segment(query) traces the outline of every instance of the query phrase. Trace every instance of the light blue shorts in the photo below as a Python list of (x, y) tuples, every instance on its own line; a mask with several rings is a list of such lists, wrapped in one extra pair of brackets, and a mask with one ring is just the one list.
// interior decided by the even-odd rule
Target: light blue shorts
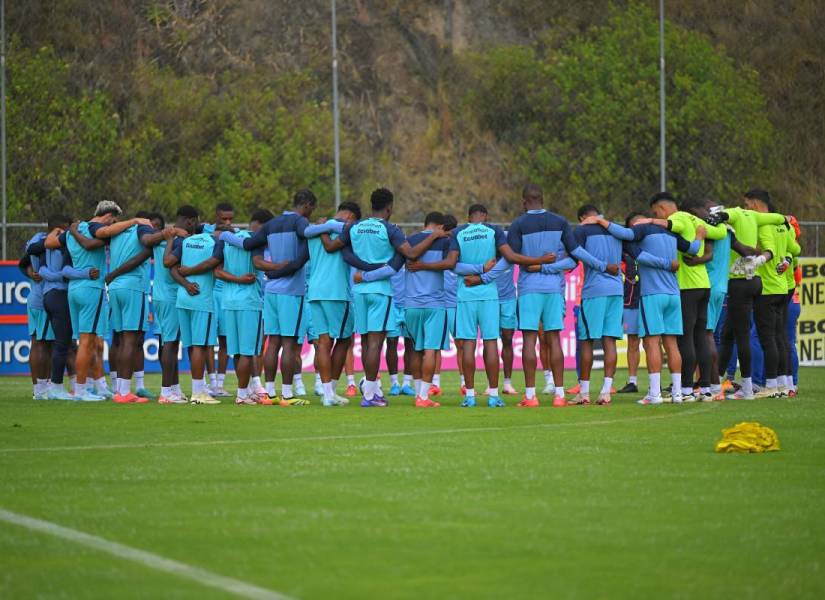
[(109, 290), (110, 324), (112, 332), (127, 332), (144, 331), (144, 322), (147, 317), (146, 309), (148, 305), (144, 293), (135, 290), (121, 289)]
[(565, 302), (562, 293), (527, 293), (519, 296), (517, 300), (517, 308), (518, 328), (523, 331), (538, 331), (540, 322), (544, 331), (559, 331), (564, 328)]
[(53, 330), (47, 312), (43, 309), (32, 308), (27, 306), (27, 315), (28, 331), (29, 337), (33, 337), (38, 341), (52, 341), (55, 339)]
[(456, 311), (456, 339), (476, 341), (480, 329), (482, 340), (497, 340), (500, 334), (499, 319), (499, 300), (481, 300), (479, 301), (458, 301)]
[[(454, 339), (456, 338), (456, 307), (450, 307), (445, 309), (447, 316), (447, 325), (450, 336)], [(442, 350), (450, 350), (450, 342), (449, 337), (442, 346)]]
[(264, 334), (298, 338), (303, 339), (306, 331), (306, 314), (304, 296), (295, 296), (265, 293), (263, 317), (264, 321)]
[(639, 308), (623, 308), (623, 325), (624, 333), (628, 335), (638, 335), (639, 329), (638, 321), (639, 321)]
[(615, 295), (582, 299), (577, 321), (577, 335), (579, 340), (596, 340), (604, 337), (623, 338), (623, 333), (622, 319), (623, 315), (623, 296)]
[(707, 325), (706, 329), (709, 331), (715, 331), (719, 321), (726, 296), (726, 292), (716, 291), (711, 289), (708, 306), (707, 317)]
[(220, 337), (224, 337), (227, 335), (223, 320), (222, 295), (219, 293), (213, 293), (214, 312), (217, 322), (217, 335)]
[(102, 289), (97, 290), (86, 288), (81, 290), (69, 291), (68, 295), (71, 321), (75, 338), (78, 339), (80, 334), (87, 334), (92, 333), (101, 337), (105, 335), (108, 328), (108, 319), (104, 301), (106, 292)]
[(354, 317), (350, 302), (342, 300), (314, 300), (309, 302), (313, 333), (316, 337), (325, 334), (334, 339), (346, 339), (352, 336), (354, 324)]
[(193, 346), (214, 346), (217, 342), (217, 326), (214, 313), (205, 311), (199, 311), (190, 309), (178, 308), (178, 315), (180, 327), (180, 338), (182, 346), (186, 348)]
[(372, 332), (387, 332), (395, 327), (392, 312), (392, 298), (386, 295), (366, 293), (368, 294), (353, 294), (354, 298), (353, 304), (355, 321), (355, 331), (361, 335)]
[(175, 342), (180, 340), (180, 329), (178, 311), (174, 302), (162, 301), (155, 300), (153, 304), (156, 332), (160, 339), (161, 343)]
[(263, 342), (263, 315), (261, 310), (238, 310), (224, 309), (222, 319), (225, 325), (227, 352), (230, 356), (242, 355), (247, 356), (256, 356), (260, 354)]
[(409, 336), (414, 342), (415, 351), (430, 350), (441, 350), (445, 343), (449, 343), (447, 311), (443, 308), (407, 308), (405, 312), (405, 326)]
[(680, 295), (660, 294), (651, 295), (642, 296), (640, 303), (640, 318), (639, 337), (662, 335), (683, 335), (681, 303)]
[(406, 312), (404, 308), (397, 305), (393, 298), (390, 320), (390, 324), (387, 333), (387, 338), (403, 338), (410, 337), (405, 325), (406, 319)]
[(518, 324), (517, 313), (517, 301), (514, 297), (513, 299), (499, 301), (499, 314), (500, 328), (503, 329), (515, 330)]

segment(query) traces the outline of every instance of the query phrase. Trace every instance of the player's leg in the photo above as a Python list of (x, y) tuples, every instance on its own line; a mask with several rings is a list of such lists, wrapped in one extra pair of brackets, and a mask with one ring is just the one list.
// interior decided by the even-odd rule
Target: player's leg
[(398, 345), (399, 337), (395, 335), (391, 337), (386, 337), (386, 348), (385, 357), (390, 380), (390, 386), (389, 395), (394, 396), (400, 395), (401, 391), (401, 387), (398, 378)]
[(63, 387), (63, 379), (66, 366), (68, 349), (72, 342), (72, 324), (69, 312), (67, 293), (63, 290), (54, 289), (44, 295), (44, 306), (54, 331), (55, 338), (51, 360), (51, 382), (48, 394), (49, 398), (58, 399), (71, 399), (70, 395)]
[(657, 335), (643, 335), (642, 340), (644, 345), (646, 357), (646, 364), (648, 372), (649, 382), (649, 387), (647, 395), (638, 402), (642, 404), (658, 404), (662, 402), (661, 393), (661, 367), (662, 359), (660, 345), (660, 337)]
[(682, 381), (681, 392), (684, 398), (693, 394), (693, 380), (696, 363), (696, 342), (694, 338), (698, 313), (697, 298), (696, 290), (682, 290), (680, 294), (682, 313), (682, 335), (678, 338), (680, 354), (682, 358)]
[(503, 365), (503, 371), (504, 379), (502, 389), (502, 393), (508, 395), (516, 395), (517, 393), (512, 384), (512, 375), (514, 359), (513, 341), (514, 329), (507, 328), (500, 331), (500, 337), (502, 345), (501, 352), (501, 357)]
[(788, 320), (786, 326), (786, 332), (790, 353), (790, 379), (787, 380), (788, 386), (788, 392), (790, 396), (795, 396), (797, 393), (799, 360), (796, 347), (797, 329), (797, 324), (801, 311), (801, 306), (795, 299), (795, 291), (790, 291), (788, 299)]
[(218, 356), (216, 380), (217, 386), (215, 390), (217, 396), (227, 396), (229, 395), (225, 388), (225, 380), (228, 364), (229, 356), (227, 348), (227, 340), (225, 335), (220, 335), (218, 338)]
[[(683, 371), (683, 363), (679, 349), (678, 336), (670, 335), (663, 335), (662, 340), (667, 356), (668, 366), (672, 379), (672, 389), (676, 390), (676, 383), (681, 383), (681, 374)], [(672, 395), (674, 402), (679, 400), (678, 395)]]
[[(401, 393), (404, 395), (415, 395), (416, 391), (412, 383), (414, 378), (411, 363), (413, 357), (415, 345), (412, 339), (406, 330), (406, 323), (402, 326), (404, 347), (403, 360), (403, 378), (401, 382)], [(406, 313), (406, 309), (403, 311)]]
[(354, 357), (354, 352), (353, 348), (354, 346), (353, 339), (351, 338), (349, 347), (347, 350), (344, 369), (346, 375), (347, 381), (346, 380), (347, 385), (345, 393), (346, 397), (354, 397), (358, 392), (355, 382)]
[(760, 344), (764, 355), (765, 389), (759, 394), (763, 396), (775, 394), (777, 385), (776, 379), (779, 361), (779, 348), (776, 336), (776, 323), (777, 315), (770, 295), (762, 295), (757, 301), (754, 308), (754, 316)]
[(536, 352), (536, 346), (539, 332), (531, 330), (522, 330), (523, 341), (522, 360), (522, 364), (525, 380), (525, 399), (530, 400), (535, 399)]
[(545, 383), (542, 393), (547, 394), (555, 394), (555, 384), (550, 363), (550, 350), (548, 345), (546, 344), (542, 326), (539, 324), (538, 338), (539, 342), (539, 357), (542, 367)]
[(790, 357), (790, 353), (785, 333), (786, 329), (787, 315), (787, 299), (785, 294), (778, 294), (774, 296), (774, 309), (776, 314), (775, 325), (775, 337), (777, 341), (778, 356), (777, 369), (777, 390), (778, 394), (782, 395), (786, 394), (786, 374), (789, 369)]
[(475, 359), (476, 339), (462, 339), (462, 350), (461, 361), (463, 365), (463, 370), (466, 389), (465, 398), (461, 406), (470, 407), (475, 406)]
[(619, 392), (624, 393), (631, 393), (638, 392), (638, 369), (640, 362), (641, 355), (640, 348), (640, 337), (636, 334), (629, 334), (627, 337), (627, 352), (628, 374), (628, 384)]
[(563, 385), (564, 377), (564, 358), (560, 336), (560, 329), (545, 331), (544, 337), (546, 342), (549, 346), (549, 355), (551, 368), (556, 385), (554, 406), (562, 406), (566, 405), (564, 398), (564, 389)]
[(696, 314), (693, 336), (694, 340), (697, 365), (699, 373), (698, 384), (700, 391), (700, 397), (704, 400), (712, 399), (710, 388), (710, 381), (712, 366), (712, 357), (707, 334), (707, 321), (710, 297), (710, 289), (702, 289), (697, 291)]

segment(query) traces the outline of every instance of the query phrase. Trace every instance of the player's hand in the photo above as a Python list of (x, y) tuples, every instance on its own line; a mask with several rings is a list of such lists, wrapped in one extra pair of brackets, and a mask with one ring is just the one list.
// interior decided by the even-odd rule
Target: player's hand
[(683, 259), (684, 263), (688, 266), (697, 266), (702, 263), (699, 262), (699, 257), (697, 257), (689, 255), (683, 255)]
[(469, 275), (464, 277), (465, 286), (472, 287), (483, 284), (480, 275)]
[(546, 254), (541, 257), (541, 263), (544, 264), (549, 264), (555, 262), (556, 258), (556, 254), (553, 252), (551, 252)]
[(235, 230), (234, 225), (230, 224), (216, 224), (214, 233), (217, 233), (219, 237), (220, 233), (221, 232), (225, 231), (232, 232)]
[(99, 277), (100, 272), (98, 268), (91, 267), (89, 271), (89, 278), (93, 280), (97, 280)]
[(678, 270), (680, 266), (680, 262), (677, 260), (673, 260), (671, 263), (671, 271), (674, 272), (678, 271)]
[(541, 265), (530, 265), (525, 268), (529, 272), (540, 272), (541, 270)]
[(615, 263), (611, 263), (606, 266), (606, 272), (614, 276), (618, 274), (620, 270), (620, 265)]
[(435, 229), (431, 235), (433, 235), (435, 239), (439, 239), (448, 237), (452, 234), (450, 232), (439, 228), (440, 229)]
[(163, 229), (161, 233), (163, 238), (168, 242), (174, 238), (176, 234), (175, 232), (176, 228), (172, 226), (168, 226)]
[(254, 283), (257, 279), (256, 275), (252, 273), (249, 273), (244, 275), (240, 276), (240, 283), (245, 284), (250, 284)]
[(362, 283), (363, 281), (362, 272), (360, 271), (355, 271), (354, 275), (353, 276), (353, 281), (356, 283)]
[(422, 270), (422, 263), (418, 260), (411, 260), (413, 261), (408, 261), (406, 267), (407, 271), (412, 272), (416, 272)]
[(105, 276), (104, 280), (107, 285), (109, 285), (115, 278), (111, 272)]
[(489, 272), (497, 263), (496, 259), (492, 258), (494, 259), (491, 259), (485, 263), (483, 268), (483, 272)]
[(325, 217), (320, 217), (316, 220), (316, 224), (322, 224), (326, 223), (328, 219)]
[(699, 224), (696, 228), (696, 239), (701, 240), (705, 240), (707, 235), (707, 231), (705, 227)]
[(580, 225), (601, 225), (602, 220), (600, 217), (593, 215), (586, 217), (582, 222), (581, 220)]
[(187, 292), (190, 296), (195, 296), (199, 294), (199, 287), (197, 283), (191, 282), (187, 282), (185, 288)]
[(179, 274), (184, 277), (186, 277), (190, 275), (190, 268), (185, 266), (180, 266), (178, 267), (179, 271)]
[(151, 226), (152, 225), (150, 220), (146, 218), (133, 218), (132, 221), (134, 225), (140, 225)]

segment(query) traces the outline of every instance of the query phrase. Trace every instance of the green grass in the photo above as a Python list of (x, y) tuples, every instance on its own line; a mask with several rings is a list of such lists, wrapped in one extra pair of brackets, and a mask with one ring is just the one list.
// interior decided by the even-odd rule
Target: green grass
[[(440, 410), (416, 411), (405, 398), (385, 410), (262, 407), (83, 404), (31, 401), (28, 380), (4, 378), (0, 398), (0, 508), (57, 523), (299, 598), (570, 597), (825, 598), (825, 413), (822, 409), (825, 369), (802, 369), (803, 393), (796, 399), (641, 407), (621, 395), (613, 406), (530, 410), (458, 409), (458, 395), (447, 395)], [(220, 597), (215, 589), (0, 521), (0, 597)], [(722, 428), (744, 420), (756, 420), (777, 430), (783, 451), (764, 455), (716, 455), (712, 450)], [(448, 376), (445, 389), (455, 389), (455, 376)]]

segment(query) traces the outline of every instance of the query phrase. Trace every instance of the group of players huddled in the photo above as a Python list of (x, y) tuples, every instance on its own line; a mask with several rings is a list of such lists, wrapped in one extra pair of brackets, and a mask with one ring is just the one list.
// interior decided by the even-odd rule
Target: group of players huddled
[[(357, 392), (350, 372), (344, 395), (337, 394), (338, 382), (350, 358), (354, 333), (361, 335), (364, 376), (360, 384), (361, 407), (387, 407), (379, 373), (384, 348), (392, 382), (388, 395), (411, 395), (416, 407), (439, 407), (441, 352), (457, 344), (464, 407), (475, 407), (476, 340), (482, 339), (489, 407), (505, 406), (499, 395), (517, 395), (511, 381), (514, 330), (522, 331), (525, 390), (518, 407), (539, 407), (535, 378), (539, 353), (552, 406), (610, 404), (617, 361), (616, 341), (628, 335), (629, 382), (620, 392), (636, 392), (640, 338), (644, 345), (650, 386), (640, 404), (796, 395), (792, 342), (786, 334), (797, 284), (798, 223), (775, 210), (767, 192), (755, 189), (744, 194), (741, 208), (723, 207), (712, 201), (676, 201), (668, 192), (658, 193), (649, 200), (650, 216), (632, 212), (622, 224), (607, 221), (593, 204), (580, 207), (575, 229), (564, 218), (545, 209), (541, 187), (530, 183), (522, 190), (522, 212), (506, 230), (490, 223), (484, 206), (470, 206), (465, 224), (436, 211), (426, 215), (423, 230), (406, 237), (391, 221), (394, 197), (385, 187), (373, 191), (366, 218), (356, 203), (343, 202), (332, 219), (309, 223), (318, 200), (309, 189), (296, 192), (290, 209), (277, 216), (262, 208), (250, 214), (248, 229), (237, 229), (231, 204), (218, 204), (213, 223), (202, 223), (194, 206), (180, 206), (171, 225), (158, 213), (142, 213), (125, 220), (117, 203), (101, 201), (90, 219), (77, 221), (57, 215), (29, 241), (19, 267), (32, 280), (28, 312), (34, 398), (94, 401), (215, 404), (223, 396), (227, 357), (232, 357), (238, 381), (236, 404), (308, 405), (301, 379), (301, 348), (305, 337), (315, 346), (316, 391), (325, 406), (345, 405)], [(561, 332), (564, 327), (566, 271), (583, 269), (576, 317), (578, 386), (564, 394)], [(143, 338), (152, 328), (159, 339), (162, 386), (158, 396), (144, 388)], [(595, 343), (603, 350), (604, 378), (598, 394), (589, 390)], [(179, 346), (188, 352), (192, 376), (191, 396), (181, 390), (178, 372)], [(757, 338), (764, 358), (762, 386), (754, 385), (751, 338)], [(737, 384), (719, 377), (738, 358), (741, 379)], [(406, 338), (403, 382), (398, 376), (398, 338)], [(111, 334), (109, 353), (111, 391), (104, 373), (103, 342)], [(670, 388), (662, 388), (661, 367), (666, 359), (671, 376)], [(281, 364), (281, 395), (276, 392), (276, 371)], [(69, 391), (62, 385), (65, 371), (72, 377)], [(499, 389), (499, 361), (504, 365), (504, 383)]]

